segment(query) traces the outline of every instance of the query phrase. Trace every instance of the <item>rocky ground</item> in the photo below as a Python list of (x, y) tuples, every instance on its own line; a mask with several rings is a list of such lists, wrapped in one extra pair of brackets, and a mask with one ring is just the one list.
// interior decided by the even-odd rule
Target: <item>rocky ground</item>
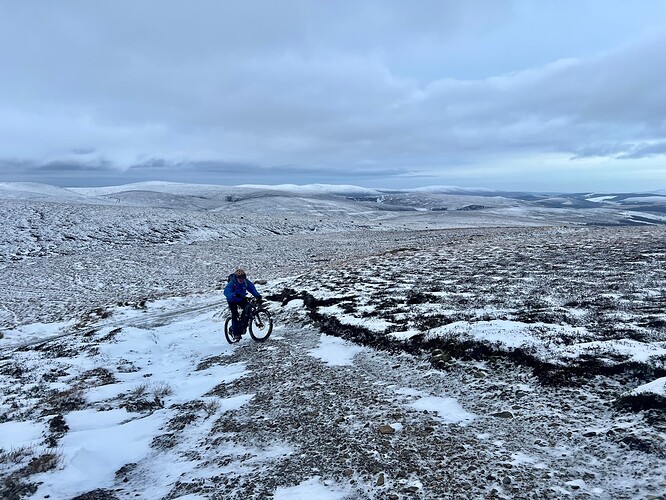
[[(543, 386), (530, 370), (499, 358), (486, 361), (455, 360), (444, 370), (433, 368), (428, 357), (359, 347), (325, 335), (298, 320), (303, 306), (294, 301), (284, 310), (273, 307), (278, 327), (268, 342), (260, 345), (247, 339), (232, 347), (211, 345), (221, 353), (192, 356), (192, 372), (241, 366), (239, 376), (216, 384), (198, 397), (174, 403), (165, 393), (160, 400), (135, 388), (103, 402), (86, 395), (87, 391), (110, 390), (128, 372), (146, 380), (174, 385), (175, 379), (157, 377), (158, 355), (147, 360), (123, 347), (122, 329), (101, 328), (97, 333), (24, 348), (2, 362), (3, 375), (16, 383), (3, 388), (3, 421), (45, 421), (43, 439), (50, 442), (43, 453), (27, 457), (7, 469), (3, 481), (3, 498), (40, 497), (39, 483), (47, 480), (51, 465), (38, 466), (66, 437), (77, 412), (127, 410), (136, 422), (165, 414), (144, 455), (108, 471), (114, 480), (78, 493), (78, 499), (168, 498), (270, 498), (310, 481), (317, 481), (325, 498), (660, 498), (665, 487), (663, 437), (640, 415), (618, 411), (607, 399), (620, 389), (612, 380), (601, 381), (594, 393), (577, 387)], [(142, 337), (153, 335), (162, 344), (159, 315), (144, 323)], [(211, 339), (210, 321), (192, 328), (204, 339)], [(155, 478), (166, 471), (174, 476), (164, 486)], [(172, 328), (186, 336), (181, 316)], [(639, 445), (650, 437), (655, 441), (652, 450)], [(48, 381), (66, 383), (57, 390), (50, 388)], [(106, 347), (116, 349), (116, 357), (109, 357)], [(220, 408), (239, 399), (243, 404)]]
[[(351, 365), (329, 366), (309, 354), (319, 344), (319, 337), (313, 330), (288, 327), (281, 339), (262, 346), (247, 343), (235, 351), (231, 360), (247, 362), (252, 375), (234, 383), (216, 388), (216, 393), (225, 396), (252, 391), (256, 395), (247, 405), (217, 421), (210, 434), (213, 442), (233, 444), (243, 448), (269, 448), (276, 443), (286, 443), (294, 452), (282, 457), (271, 457), (269, 466), (248, 456), (247, 464), (201, 483), (195, 479), (178, 484), (173, 493), (204, 492), (226, 498), (268, 497), (276, 487), (298, 484), (305, 478), (321, 476), (344, 488), (350, 498), (555, 498), (572, 497), (633, 498), (659, 494), (666, 486), (663, 475), (664, 454), (649, 457), (621, 442), (623, 437), (637, 431), (635, 415), (618, 414), (602, 398), (583, 393), (577, 388), (543, 388), (528, 371), (499, 360), (489, 363), (456, 362), (446, 371), (434, 369), (422, 358), (363, 349)], [(418, 403), (429, 398), (452, 398), (464, 408), (458, 416), (450, 408), (438, 411)]]
[[(35, 329), (7, 328), (0, 368), (3, 377), (0, 424), (41, 429), (29, 450), (4, 449), (0, 457), (3, 498), (56, 498), (57, 480), (76, 462), (68, 451), (83, 411), (104, 419), (121, 412), (129, 422), (153, 422), (143, 453), (107, 465), (107, 480), (77, 489), (76, 498), (287, 498), (295, 492), (314, 491), (326, 498), (663, 498), (666, 490), (666, 428), (661, 407), (624, 409), (618, 402), (628, 390), (662, 373), (664, 356), (649, 356), (639, 364), (619, 351), (603, 366), (582, 355), (562, 367), (542, 354), (566, 352), (552, 337), (557, 327), (578, 329), (581, 337), (566, 337), (564, 344), (629, 339), (656, 351), (664, 344), (663, 230), (636, 228), (551, 228), (397, 232), (294, 237), (288, 253), (281, 238), (257, 240), (252, 262), (274, 314), (277, 328), (266, 344), (246, 340), (228, 347), (211, 316), (221, 305), (218, 294), (196, 295), (195, 288), (218, 285), (214, 278), (223, 259), (199, 245), (176, 247), (183, 257), (151, 262), (165, 248), (149, 248), (142, 257), (146, 269), (130, 279), (129, 307), (95, 302), (104, 292), (87, 296), (97, 308), (60, 328), (61, 337), (44, 343), (34, 338)], [(553, 350), (517, 351), (504, 344), (472, 338), (469, 325), (498, 320), (532, 325), (531, 334)], [(135, 289), (147, 288), (160, 266), (190, 266), (207, 261), (196, 278), (179, 286), (183, 298), (168, 303), (136, 300)], [(45, 301), (45, 313), (7, 307), (18, 324), (31, 318), (54, 322), (64, 310)], [(82, 309), (89, 289), (79, 290), (74, 282), (63, 280), (59, 292)], [(22, 262), (18, 270), (56, 262), (62, 276), (67, 255)], [(181, 390), (181, 380), (207, 380), (199, 392)], [(33, 336), (32, 343), (16, 349), (19, 331)], [(104, 265), (83, 281), (104, 282)], [(454, 323), (459, 340), (439, 334)], [(152, 382), (152, 393), (137, 389), (143, 379)], [(158, 382), (174, 387), (174, 395), (159, 389)], [(57, 283), (59, 279), (39, 274), (41, 282)], [(53, 285), (41, 297), (58, 296)]]

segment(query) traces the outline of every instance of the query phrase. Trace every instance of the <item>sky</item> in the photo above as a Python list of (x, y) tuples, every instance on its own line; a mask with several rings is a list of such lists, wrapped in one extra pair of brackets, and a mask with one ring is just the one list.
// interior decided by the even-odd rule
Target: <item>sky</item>
[(666, 3), (661, 0), (561, 0), (554, 2), (531, 0), (363, 0), (315, 1), (119, 0), (115, 2), (0, 0), (0, 181), (42, 182), (62, 186), (99, 186), (153, 180), (231, 185), (250, 183), (325, 183), (394, 188), (439, 185), (534, 191), (647, 191), (666, 188)]

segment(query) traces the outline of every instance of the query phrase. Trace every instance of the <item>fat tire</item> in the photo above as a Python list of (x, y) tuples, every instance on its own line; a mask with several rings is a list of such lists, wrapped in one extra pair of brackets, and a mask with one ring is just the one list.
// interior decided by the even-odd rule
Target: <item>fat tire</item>
[(231, 329), (232, 319), (231, 317), (227, 317), (227, 318), (224, 325), (224, 332), (226, 339), (229, 344), (233, 344), (238, 342), (241, 339), (235, 339), (231, 333)]
[(249, 333), (252, 339), (257, 342), (265, 342), (269, 337), (273, 328), (273, 321), (270, 313), (264, 309), (255, 310), (252, 320), (249, 324)]

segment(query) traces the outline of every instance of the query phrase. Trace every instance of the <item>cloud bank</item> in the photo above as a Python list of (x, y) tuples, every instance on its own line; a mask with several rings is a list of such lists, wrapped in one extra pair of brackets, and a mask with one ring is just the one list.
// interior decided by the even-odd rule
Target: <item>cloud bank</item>
[[(539, 34), (525, 28), (514, 41), (502, 31), (525, 19), (542, 19), (538, 12), (524, 13), (525, 2), (460, 0), (449, 2), (279, 2), (116, 2), (110, 4), (76, 1), (65, 3), (3, 2), (0, 20), (0, 63), (8, 70), (0, 82), (0, 173), (5, 177), (35, 177), (104, 182), (116, 176), (129, 180), (150, 175), (176, 180), (186, 172), (204, 181), (247, 180), (241, 173), (304, 181), (356, 178), (390, 185), (390, 179), (458, 178), (472, 183), (480, 170), (491, 168), (496, 179), (543, 174), (558, 176), (558, 170), (575, 168), (591, 173), (602, 160), (618, 174), (639, 175), (647, 164), (654, 178), (654, 164), (666, 155), (666, 66), (666, 34), (655, 29), (633, 30), (634, 38), (614, 40), (614, 46), (550, 60), (544, 48), (544, 60), (530, 59), (530, 40), (538, 46)], [(523, 42), (525, 55), (512, 56), (502, 49)], [(477, 41), (494, 37), (503, 42), (496, 48)], [(479, 57), (462, 65), (465, 52)], [(589, 19), (588, 30), (604, 30)], [(492, 74), (481, 74), (485, 62)]]

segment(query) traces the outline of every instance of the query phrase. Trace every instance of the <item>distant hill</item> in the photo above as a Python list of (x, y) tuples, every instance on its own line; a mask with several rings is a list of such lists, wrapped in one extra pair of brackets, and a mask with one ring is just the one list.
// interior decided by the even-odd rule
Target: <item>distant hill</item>
[(666, 190), (637, 193), (584, 192), (578, 193), (547, 193), (493, 190), (452, 186), (433, 186), (411, 189), (366, 188), (350, 185), (311, 184), (307, 185), (244, 185), (234, 186), (174, 183), (153, 181), (116, 186), (83, 188), (65, 188), (35, 183), (0, 183), (0, 200), (24, 200), (55, 203), (72, 203), (159, 208), (192, 211), (239, 211), (262, 213), (294, 214), (302, 217), (338, 214), (402, 212), (430, 212), (440, 214), (440, 218), (433, 222), (443, 221), (442, 217), (453, 217), (452, 212), (475, 212), (477, 219), (481, 214), (508, 219), (534, 219), (557, 224), (566, 223), (611, 225), (666, 224)]

